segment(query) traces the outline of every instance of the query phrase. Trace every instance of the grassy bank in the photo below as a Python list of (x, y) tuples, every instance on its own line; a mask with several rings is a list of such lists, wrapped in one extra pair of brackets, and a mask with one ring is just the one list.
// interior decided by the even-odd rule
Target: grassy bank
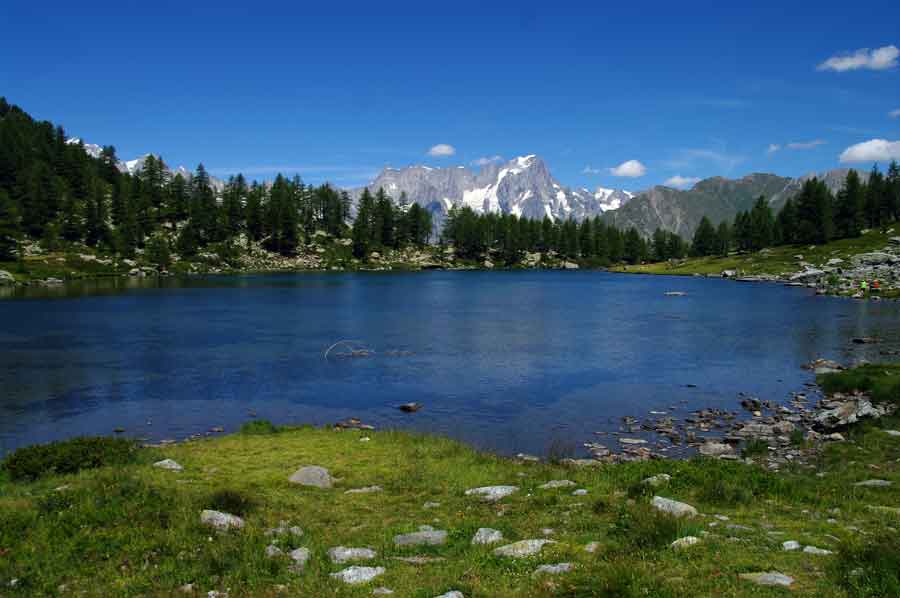
[[(242, 434), (157, 449), (141, 449), (128, 456), (128, 463), (13, 482), (14, 469), (5, 471), (0, 487), (0, 595), (78, 595), (95, 596), (176, 595), (184, 584), (192, 584), (197, 596), (216, 589), (237, 596), (305, 595), (310, 596), (368, 596), (377, 585), (392, 588), (398, 596), (432, 597), (456, 589), (468, 596), (823, 596), (896, 595), (900, 562), (900, 471), (900, 440), (880, 428), (900, 426), (896, 418), (847, 431), (848, 442), (831, 444), (814, 468), (770, 473), (758, 467), (719, 460), (661, 461), (583, 468), (519, 462), (481, 453), (446, 439), (401, 433), (301, 428), (272, 430), (257, 424), (258, 434)], [(385, 573), (368, 584), (349, 586), (329, 576), (347, 566), (330, 563), (326, 550), (334, 546), (369, 547), (378, 552), (375, 560), (353, 564), (385, 567)], [(267, 531), (283, 522), (303, 528), (303, 536), (282, 538), (278, 544), (284, 551), (305, 546), (312, 553), (303, 572), (292, 572), (288, 557), (266, 557)], [(895, 369), (843, 374), (823, 382), (839, 389), (866, 384), (896, 399)], [(415, 531), (424, 524), (449, 533), (446, 545), (403, 549), (393, 544), (394, 535)], [(332, 489), (300, 487), (287, 482), (294, 470), (305, 465), (325, 466), (338, 481)], [(512, 559), (495, 556), (491, 550), (509, 542), (542, 538), (556, 540), (533, 558)], [(243, 516), (246, 528), (221, 534), (200, 525), (200, 510), (215, 509)], [(653, 494), (690, 503), (701, 512), (696, 518), (676, 519), (657, 513), (648, 503)], [(777, 570), (796, 579), (790, 590), (758, 586), (739, 577), (741, 573)], [(519, 486), (519, 491), (495, 504), (464, 495), (469, 488), (501, 484)], [(481, 526), (502, 531), (504, 542), (491, 546), (472, 545), (471, 538)], [(835, 552), (825, 556), (781, 549), (789, 539)], [(574, 570), (558, 575), (533, 575), (538, 564), (573, 563)], [(688, 534), (700, 538), (698, 545), (676, 550), (669, 543)], [(654, 490), (640, 482), (662, 472), (672, 481)], [(151, 464), (165, 457), (179, 462), (184, 471), (161, 470)], [(545, 490), (539, 486), (552, 479), (572, 479), (572, 487)], [(413, 565), (393, 557), (426, 556), (445, 560)], [(858, 487), (854, 483), (875, 478), (894, 482), (890, 487)], [(346, 490), (380, 485), (382, 492), (346, 494)], [(599, 543), (595, 553), (584, 550), (591, 541)]]

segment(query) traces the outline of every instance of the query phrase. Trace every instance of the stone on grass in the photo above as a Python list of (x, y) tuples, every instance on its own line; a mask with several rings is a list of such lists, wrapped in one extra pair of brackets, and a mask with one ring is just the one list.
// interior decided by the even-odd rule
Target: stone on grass
[(479, 528), (472, 540), (471, 544), (487, 545), (499, 542), (503, 540), (503, 533), (497, 530), (489, 528)]
[(572, 570), (574, 564), (565, 562), (567, 563), (549, 564), (541, 565), (534, 571), (533, 575), (549, 574), (553, 575), (568, 572)]
[(642, 484), (650, 486), (656, 488), (667, 484), (671, 480), (671, 476), (668, 474), (662, 473), (664, 474), (658, 474), (647, 478), (642, 481)]
[(794, 581), (794, 579), (779, 572), (773, 571), (769, 572), (747, 573), (738, 575), (741, 579), (765, 586), (778, 586), (789, 587)]
[(855, 483), (854, 486), (861, 487), (874, 487), (872, 488), (890, 487), (893, 483), (890, 481), (879, 479), (872, 479)]
[(651, 503), (653, 507), (660, 511), (670, 514), (676, 517), (692, 517), (698, 514), (697, 509), (688, 504), (658, 496), (654, 496)]
[(576, 486), (575, 482), (568, 480), (552, 480), (538, 487), (544, 489), (553, 489), (567, 487)]
[(465, 598), (463, 593), (459, 591), (453, 590), (455, 591), (450, 591), (439, 596), (434, 597), (436, 598)]
[(538, 554), (545, 545), (555, 543), (554, 541), (543, 539), (532, 539), (530, 540), (524, 540), (500, 547), (493, 551), (495, 555), (504, 557), (519, 558), (532, 556)]
[(377, 587), (372, 592), (373, 595), (392, 595), (395, 593), (392, 589), (385, 587)]
[(386, 572), (383, 567), (371, 567), (353, 566), (336, 573), (332, 573), (330, 577), (339, 579), (345, 583), (352, 585), (367, 583)]
[(595, 553), (601, 546), (602, 545), (598, 542), (594, 541), (585, 545), (584, 550), (589, 553)]
[(415, 565), (422, 565), (445, 561), (446, 559), (443, 557), (415, 556), (410, 557), (389, 557), (393, 560)]
[(514, 486), (497, 485), (499, 486), (492, 486), (480, 487), (468, 490), (464, 493), (468, 496), (477, 496), (487, 502), (496, 502), (518, 491), (519, 487)]
[(282, 520), (277, 528), (269, 528), (265, 533), (266, 536), (277, 536), (290, 534), (296, 537), (299, 537), (303, 535), (303, 530), (298, 526), (294, 526), (288, 527), (287, 523)]
[(265, 552), (266, 556), (270, 558), (274, 558), (283, 555), (283, 551), (280, 548), (273, 544), (271, 544), (266, 547)]
[(299, 469), (292, 475), (290, 476), (289, 481), (295, 484), (326, 489), (333, 487), (334, 480), (327, 469), (319, 466), (307, 466)]
[(336, 564), (341, 564), (346, 562), (364, 560), (370, 560), (376, 558), (377, 554), (374, 550), (367, 548), (350, 548), (342, 546), (338, 546), (328, 550), (328, 554), (331, 561)]
[(383, 488), (379, 486), (376, 485), (359, 488), (351, 489), (346, 491), (345, 494), (362, 494), (382, 492)]
[(586, 489), (577, 489), (571, 493), (574, 496), (584, 496), (588, 494), (588, 490)]
[(447, 532), (443, 530), (426, 530), (411, 533), (398, 535), (394, 537), (394, 545), (399, 546), (439, 545), (445, 544), (447, 539)]
[(294, 563), (291, 568), (295, 572), (299, 572), (304, 568), (310, 557), (310, 552), (308, 548), (298, 548), (290, 552), (289, 556)]
[(800, 550), (801, 546), (799, 542), (791, 540), (792, 541), (787, 541), (783, 542), (782, 547), (784, 551), (793, 551)]
[(806, 546), (803, 550), (804, 553), (816, 555), (820, 555), (824, 556), (833, 554), (832, 551), (818, 548), (814, 546)]
[(872, 505), (867, 505), (867, 509), (873, 512), (885, 514), (896, 515), (900, 516), (900, 507), (895, 507)]
[(153, 466), (158, 468), (175, 471), (182, 471), (183, 467), (175, 461), (171, 459), (165, 459), (154, 463)]
[(694, 536), (687, 536), (680, 538), (671, 543), (670, 547), (674, 549), (681, 549), (689, 547), (699, 543), (700, 539)]
[(437, 508), (441, 506), (441, 502), (439, 502), (430, 501), (423, 504), (423, 509), (430, 509)]
[(900, 437), (900, 431), (894, 430), (885, 430), (885, 433), (893, 437)]
[(242, 529), (245, 524), (244, 520), (234, 515), (213, 510), (204, 510), (201, 514), (201, 523), (219, 530)]

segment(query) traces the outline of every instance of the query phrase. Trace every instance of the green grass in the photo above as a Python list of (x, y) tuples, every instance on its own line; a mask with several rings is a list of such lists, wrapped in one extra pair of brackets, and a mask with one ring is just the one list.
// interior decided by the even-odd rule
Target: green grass
[[(678, 264), (671, 264), (667, 262), (644, 264), (624, 267), (624, 271), (638, 273), (680, 275), (708, 274), (717, 275), (726, 270), (734, 270), (745, 276), (766, 274), (775, 275), (785, 275), (801, 270), (796, 255), (802, 255), (804, 261), (814, 264), (823, 264), (834, 257), (846, 260), (856, 254), (880, 250), (889, 245), (889, 237), (894, 235), (873, 230), (856, 239), (844, 239), (817, 246), (785, 246), (766, 249), (760, 252), (722, 257), (689, 258)], [(881, 295), (892, 296), (896, 293), (892, 291)]]
[(855, 391), (866, 392), (877, 402), (890, 402), (900, 405), (900, 364), (888, 365), (871, 364), (836, 373), (819, 376), (818, 380), (824, 391), (829, 394), (838, 392), (843, 393), (851, 393)]
[[(232, 596), (274, 596), (281, 584), (294, 596), (368, 596), (374, 586), (390, 586), (399, 596), (432, 597), (456, 588), (468, 596), (856, 596), (891, 587), (892, 556), (870, 562), (862, 578), (836, 566), (835, 558), (780, 551), (780, 543), (788, 538), (853, 555), (854, 562), (866, 562), (865, 538), (843, 527), (851, 524), (870, 534), (900, 523), (900, 517), (868, 509), (867, 505), (900, 505), (900, 441), (871, 426), (851, 433), (852, 442), (832, 444), (818, 465), (822, 478), (805, 469), (774, 474), (753, 466), (717, 460), (657, 461), (577, 469), (542, 463), (522, 463), (482, 453), (448, 439), (393, 432), (338, 431), (308, 428), (280, 428), (273, 434), (257, 421), (245, 433), (157, 449), (141, 449), (136, 462), (19, 482), (0, 478), (0, 594), (14, 596), (53, 596), (63, 584), (68, 593), (96, 596), (173, 595), (182, 584), (194, 583), (198, 593), (230, 589)], [(343, 567), (329, 563), (326, 549), (337, 545), (371, 547), (380, 555), (371, 564), (388, 569), (374, 584), (347, 587), (328, 576)], [(500, 529), (508, 541), (543, 537), (542, 529), (552, 527), (557, 544), (546, 546), (539, 557), (514, 561), (494, 557), (490, 548), (469, 543), (479, 526)], [(283, 522), (303, 528), (303, 537), (282, 539), (281, 549), (308, 547), (313, 556), (304, 573), (291, 573), (287, 559), (265, 557), (266, 530)], [(653, 492), (631, 490), (645, 478), (665, 471), (673, 480), (654, 493), (695, 505), (703, 515), (690, 520), (676, 520), (653, 511), (648, 504)], [(394, 548), (391, 537), (426, 524), (450, 532), (447, 545), (416, 550)], [(327, 467), (339, 481), (330, 491), (296, 487), (286, 480), (298, 467), (314, 464)], [(245, 516), (248, 525), (239, 532), (215, 533), (199, 525), (199, 512), (210, 507)], [(737, 578), (739, 573), (777, 569), (798, 579), (791, 591), (755, 587)], [(464, 496), (465, 489), (492, 484), (518, 485), (521, 491), (495, 505)], [(552, 577), (531, 575), (539, 563), (574, 562), (574, 572)], [(565, 478), (588, 490), (588, 496), (572, 496), (571, 489), (543, 490), (537, 487), (548, 480)], [(675, 538), (709, 532), (700, 544), (677, 552), (667, 547)], [(417, 566), (390, 559), (414, 554), (445, 557), (446, 561)], [(893, 488), (856, 488), (853, 482), (875, 476), (896, 481)], [(161, 471), (150, 463), (167, 456), (184, 465), (184, 472)], [(347, 495), (346, 489), (375, 485), (385, 488), (382, 493)], [(753, 530), (728, 530), (714, 513)], [(600, 549), (591, 555), (582, 546), (599, 541)], [(441, 506), (425, 509), (425, 502), (438, 502)]]

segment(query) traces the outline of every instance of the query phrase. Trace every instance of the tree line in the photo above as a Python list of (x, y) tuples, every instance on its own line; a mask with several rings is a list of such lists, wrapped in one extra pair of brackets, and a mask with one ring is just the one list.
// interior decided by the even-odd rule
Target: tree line
[(759, 197), (750, 210), (738, 213), (732, 223), (722, 222), (716, 229), (708, 218), (703, 218), (695, 231), (691, 245), (691, 253), (696, 256), (726, 255), (733, 250), (751, 252), (774, 246), (823, 244), (833, 240), (859, 237), (865, 229), (882, 228), (900, 219), (900, 167), (895, 160), (890, 164), (886, 176), (875, 166), (871, 172), (867, 182), (863, 183), (857, 171), (849, 170), (842, 188), (837, 194), (832, 193), (823, 179), (811, 178), (804, 182), (798, 195), (786, 200), (781, 210), (776, 214), (765, 197)]

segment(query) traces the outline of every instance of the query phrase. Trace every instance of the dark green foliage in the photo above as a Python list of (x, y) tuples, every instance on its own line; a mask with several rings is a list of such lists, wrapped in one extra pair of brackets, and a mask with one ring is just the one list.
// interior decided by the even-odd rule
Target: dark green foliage
[(832, 578), (852, 596), (873, 597), (900, 596), (900, 538), (896, 533), (884, 531), (873, 537), (869, 536), (859, 540), (845, 542), (840, 545), (837, 556), (831, 561), (830, 572)]
[(747, 441), (742, 451), (743, 457), (753, 457), (764, 456), (768, 454), (768, 443), (763, 440), (754, 438)]
[(245, 492), (231, 489), (221, 489), (212, 493), (203, 503), (204, 508), (223, 512), (239, 516), (244, 516), (255, 510), (258, 506), (255, 500)]
[(700, 257), (712, 255), (716, 254), (718, 245), (716, 231), (709, 219), (704, 216), (701, 220), (694, 234), (691, 246), (691, 251), (692, 255)]
[(841, 393), (850, 393), (857, 391), (869, 393), (874, 401), (900, 403), (900, 365), (864, 365), (859, 367), (837, 373), (827, 374), (818, 377), (818, 382), (826, 394)]
[(16, 259), (18, 245), (19, 229), (19, 222), (18, 211), (6, 191), (0, 188), (0, 261), (11, 261)]
[(133, 441), (126, 439), (103, 437), (78, 437), (70, 440), (19, 448), (4, 459), (2, 466), (13, 480), (32, 480), (46, 475), (75, 473), (83, 469), (128, 463), (135, 459), (136, 447)]
[(682, 525), (677, 518), (653, 508), (646, 501), (630, 506), (624, 506), (620, 508), (614, 525), (610, 533), (620, 544), (625, 551), (652, 551), (666, 548), (681, 535)]
[(280, 429), (269, 421), (264, 419), (257, 419), (243, 424), (240, 429), (240, 434), (259, 435), (273, 434), (280, 431)]
[(150, 262), (155, 264), (161, 269), (167, 269), (171, 264), (171, 254), (169, 244), (166, 238), (162, 235), (156, 234), (148, 241), (145, 254), (147, 258)]
[(797, 216), (796, 241), (802, 244), (825, 244), (834, 237), (834, 220), (833, 209), (834, 199), (824, 182), (816, 178), (812, 178), (804, 183), (801, 191), (796, 200)]

